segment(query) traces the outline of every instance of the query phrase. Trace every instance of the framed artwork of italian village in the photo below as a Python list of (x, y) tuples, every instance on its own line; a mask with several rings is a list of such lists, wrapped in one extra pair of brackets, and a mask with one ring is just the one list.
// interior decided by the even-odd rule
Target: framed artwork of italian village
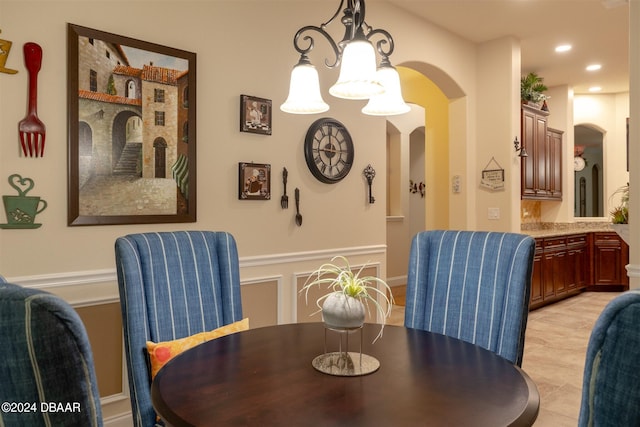
[(196, 54), (181, 50), (68, 23), (67, 33), (68, 67), (68, 226), (87, 225), (196, 222)]

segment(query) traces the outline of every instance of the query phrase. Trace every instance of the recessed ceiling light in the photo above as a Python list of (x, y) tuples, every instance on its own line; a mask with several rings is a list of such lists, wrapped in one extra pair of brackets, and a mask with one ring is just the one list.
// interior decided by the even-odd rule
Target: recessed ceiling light
[(598, 86), (593, 86), (595, 87), (590, 87), (589, 90), (591, 92), (598, 92), (602, 90), (602, 88)]
[(599, 64), (590, 64), (592, 65), (588, 65), (586, 68), (587, 71), (596, 71), (601, 69), (601, 65)]
[(555, 51), (559, 53), (570, 51), (572, 47), (571, 45), (566, 44), (564, 45), (560, 45), (555, 48)]

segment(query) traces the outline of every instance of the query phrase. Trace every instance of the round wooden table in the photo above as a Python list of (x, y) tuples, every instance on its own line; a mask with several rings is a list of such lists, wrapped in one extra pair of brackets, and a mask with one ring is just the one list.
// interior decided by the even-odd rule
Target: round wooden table
[[(331, 376), (312, 368), (312, 360), (324, 351), (325, 330), (321, 323), (299, 323), (259, 328), (227, 336), (204, 343), (174, 358), (158, 373), (151, 389), (153, 405), (160, 416), (169, 424), (175, 426), (454, 426), (531, 426), (536, 419), (539, 407), (539, 394), (534, 383), (523, 371), (506, 360), (478, 346), (438, 334), (395, 326), (385, 326), (383, 338), (372, 344), (380, 325), (366, 324), (363, 329), (364, 339), (363, 352), (379, 360), (380, 368), (372, 374), (352, 377)], [(329, 334), (329, 351), (337, 350), (338, 334)], [(351, 338), (348, 351), (359, 351), (360, 340)]]

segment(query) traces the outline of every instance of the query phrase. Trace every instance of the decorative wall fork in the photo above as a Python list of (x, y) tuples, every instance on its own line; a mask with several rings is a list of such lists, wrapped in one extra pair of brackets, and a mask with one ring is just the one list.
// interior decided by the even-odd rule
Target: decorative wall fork
[(24, 119), (19, 122), (19, 132), (21, 144), (24, 156), (37, 157), (42, 157), (44, 153), (45, 137), (46, 129), (44, 123), (37, 117), (37, 75), (41, 68), (42, 56), (42, 48), (36, 43), (29, 42), (24, 44), (24, 52), (25, 62), (28, 72), (29, 85), (28, 88), (28, 112)]

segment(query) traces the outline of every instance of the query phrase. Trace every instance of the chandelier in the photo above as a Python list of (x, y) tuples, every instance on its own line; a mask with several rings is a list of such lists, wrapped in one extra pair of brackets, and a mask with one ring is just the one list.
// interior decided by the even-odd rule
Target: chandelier
[[(385, 116), (407, 113), (411, 108), (403, 101), (398, 72), (390, 63), (389, 58), (394, 49), (393, 37), (385, 29), (374, 29), (365, 22), (365, 0), (347, 0), (347, 6), (343, 11), (345, 0), (341, 0), (338, 9), (328, 21), (318, 26), (310, 25), (300, 28), (296, 33), (293, 41), (294, 47), (301, 56), (291, 73), (290, 86), (288, 98), (280, 107), (282, 111), (295, 114), (313, 114), (327, 111), (330, 107), (322, 98), (317, 70), (310, 61), (309, 54), (314, 49), (314, 39), (311, 34), (318, 33), (327, 40), (335, 56), (334, 60), (325, 59), (325, 65), (331, 69), (340, 67), (339, 79), (329, 90), (330, 94), (339, 98), (355, 100), (370, 100), (362, 110), (363, 114)], [(342, 10), (343, 16), (341, 21), (345, 28), (344, 38), (337, 44), (325, 29), (332, 23)], [(376, 50), (381, 59), (376, 70)], [(371, 40), (375, 40), (375, 50)]]

